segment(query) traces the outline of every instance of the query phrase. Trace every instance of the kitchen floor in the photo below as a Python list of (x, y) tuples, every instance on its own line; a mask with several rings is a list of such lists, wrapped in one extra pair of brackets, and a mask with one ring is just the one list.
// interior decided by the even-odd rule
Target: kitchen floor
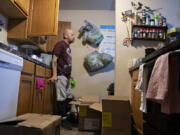
[(78, 128), (73, 128), (73, 130), (67, 130), (61, 127), (61, 130), (60, 135), (100, 135), (100, 133), (90, 132), (83, 131), (79, 131)]

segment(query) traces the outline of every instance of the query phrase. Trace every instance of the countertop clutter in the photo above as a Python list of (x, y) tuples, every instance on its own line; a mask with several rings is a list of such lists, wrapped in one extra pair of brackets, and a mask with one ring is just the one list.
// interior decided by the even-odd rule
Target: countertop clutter
[(4, 44), (0, 43), (0, 48), (12, 53), (21, 57), (27, 60), (42, 66), (47, 68), (51, 68), (51, 66), (45, 64), (37, 60), (36, 60), (25, 54), (13, 49), (10, 47)]

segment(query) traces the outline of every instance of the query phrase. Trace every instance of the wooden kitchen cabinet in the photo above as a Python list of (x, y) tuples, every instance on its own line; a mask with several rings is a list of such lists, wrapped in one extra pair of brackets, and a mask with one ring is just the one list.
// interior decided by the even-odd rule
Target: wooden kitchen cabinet
[(51, 70), (46, 68), (46, 73), (45, 77), (46, 75), (45, 85), (44, 100), (44, 108), (43, 112), (47, 114), (52, 114), (53, 112), (53, 86), (51, 82), (47, 80), (52, 76), (52, 71)]
[(24, 11), (23, 12), (27, 15), (29, 14), (29, 8), (30, 0), (14, 0), (14, 3), (17, 4), (20, 9)]
[[(28, 31), (30, 26), (31, 16), (30, 18), (31, 14), (31, 13), (33, 9), (33, 2), (32, 0), (28, 0), (29, 2), (29, 4), (26, 4), (30, 6), (27, 8), (28, 12), (28, 15), (26, 19), (9, 19), (8, 22), (8, 31), (7, 35), (8, 39), (27, 39), (28, 37)], [(20, 0), (18, 1), (22, 1), (24, 0)], [(16, 0), (12, 0), (14, 1)]]
[(44, 101), (44, 96), (45, 88), (41, 90), (37, 89), (36, 86), (36, 78), (39, 77), (45, 79), (45, 67), (39, 66), (41, 65), (36, 65), (35, 78), (34, 88), (34, 92), (32, 93), (34, 93), (33, 98), (33, 113), (43, 113), (43, 108), (44, 110), (43, 106), (44, 104), (43, 105)]
[(27, 35), (28, 29), (27, 29), (28, 27), (28, 20), (26, 19), (9, 19), (8, 28), (8, 35), (7, 35), (9, 39), (25, 39), (29, 36)]
[[(51, 77), (52, 73), (51, 69), (46, 68), (29, 61), (24, 59), (24, 63), (23, 68), (21, 73), (20, 86), (19, 91), (18, 102), (17, 115), (21, 115), (27, 113), (38, 113), (53, 114), (53, 107), (54, 101), (53, 103), (54, 98), (53, 91), (53, 84), (47, 79)], [(40, 77), (44, 79), (45, 84), (45, 88), (42, 90), (38, 90), (36, 87), (36, 77)]]
[(18, 102), (17, 115), (21, 115), (23, 114), (32, 112), (32, 107), (33, 95), (34, 79), (34, 68), (35, 64), (26, 60), (24, 60), (24, 64), (23, 69), (21, 75), (20, 83), (19, 94)]
[[(21, 7), (15, 3), (15, 0), (0, 0), (0, 13), (7, 17), (7, 18), (16, 19), (21, 19), (19, 18), (23, 19), (27, 18), (27, 14), (21, 9), (23, 8), (19, 8)], [(26, 1), (26, 5), (28, 6), (28, 1), (30, 0), (17, 0), (18, 1), (24, 1), (24, 2)], [(23, 4), (24, 6), (24, 3), (20, 2), (22, 3), (21, 5)]]
[(33, 9), (31, 15), (31, 19), (29, 32), (29, 36), (35, 36), (52, 35), (57, 35), (58, 29), (58, 21), (59, 5), (59, 1), (61, 0), (32, 0), (33, 4)]
[(44, 105), (43, 109), (44, 107), (43, 112), (46, 114), (52, 114), (53, 112), (53, 98), (52, 100), (53, 95), (52, 86), (51, 82), (49, 82), (46, 78), (45, 83), (45, 89), (44, 93), (45, 91), (44, 96)]
[[(26, 3), (23, 2), (27, 0), (13, 0), (20, 5), (23, 5), (27, 11), (28, 15), (25, 19), (9, 19), (8, 28), (8, 38), (11, 39), (26, 39), (29, 37), (37, 37), (47, 35), (57, 35), (58, 27), (58, 22), (59, 4), (59, 0), (30, 0), (30, 1)], [(25, 3), (24, 4), (25, 5), (21, 4), (19, 3)], [(29, 9), (28, 7), (29, 4)]]
[(63, 33), (65, 29), (70, 28), (71, 28), (71, 22), (69, 22), (59, 21), (58, 24), (58, 32), (57, 36), (48, 36), (46, 48), (47, 53), (48, 52), (52, 52), (54, 47), (57, 42), (63, 40)]

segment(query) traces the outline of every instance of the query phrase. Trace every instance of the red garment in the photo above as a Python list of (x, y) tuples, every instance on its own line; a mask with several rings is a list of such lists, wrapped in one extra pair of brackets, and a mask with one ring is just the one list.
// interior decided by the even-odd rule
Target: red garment
[(72, 62), (71, 51), (69, 43), (68, 45), (65, 41), (62, 41), (58, 42), (55, 46), (53, 50), (53, 55), (56, 55), (58, 57), (57, 64), (57, 74), (59, 75), (63, 75), (67, 77), (69, 79), (71, 75), (72, 66)]
[(179, 56), (173, 56), (168, 55), (171, 53), (167, 53), (167, 54), (160, 56), (157, 60), (154, 66), (149, 83), (146, 98), (160, 104), (161, 104), (161, 112), (168, 114), (176, 113), (180, 113), (180, 96), (179, 81), (180, 67)]

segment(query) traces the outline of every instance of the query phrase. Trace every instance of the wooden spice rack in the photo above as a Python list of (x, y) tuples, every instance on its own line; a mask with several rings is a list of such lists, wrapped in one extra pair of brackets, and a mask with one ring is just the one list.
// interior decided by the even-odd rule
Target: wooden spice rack
[(154, 41), (165, 42), (166, 41), (166, 37), (165, 39), (155, 38), (138, 38), (133, 36), (133, 30), (136, 29), (140, 28), (145, 29), (153, 29), (164, 30), (165, 33), (167, 33), (167, 31), (168, 27), (166, 26), (158, 26), (152, 25), (154, 26), (150, 25), (138, 25), (132, 24), (132, 34), (131, 32), (132, 36), (132, 43), (133, 45), (133, 41), (137, 40), (148, 41)]

